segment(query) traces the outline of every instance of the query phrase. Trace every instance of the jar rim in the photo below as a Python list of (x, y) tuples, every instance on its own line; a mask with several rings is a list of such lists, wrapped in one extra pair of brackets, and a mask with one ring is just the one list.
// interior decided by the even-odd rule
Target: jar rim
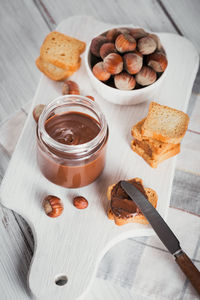
[[(78, 157), (76, 158), (87, 155), (93, 151), (96, 147), (102, 143), (106, 135), (108, 130), (108, 126), (105, 117), (100, 108), (98, 104), (92, 100), (84, 96), (76, 95), (63, 95), (65, 96), (60, 96), (56, 98), (47, 105), (45, 107), (39, 118), (37, 129), (37, 134), (39, 139), (47, 146), (49, 146), (55, 150), (62, 152), (66, 154), (69, 153)], [(96, 137), (89, 141), (85, 143), (77, 145), (69, 145), (63, 144), (53, 139), (47, 132), (45, 128), (45, 122), (51, 114), (53, 110), (59, 107), (70, 107), (70, 105), (74, 106), (87, 108), (89, 110), (94, 114), (95, 114), (98, 119), (100, 126), (100, 130)], [(76, 110), (71, 110), (74, 111)]]

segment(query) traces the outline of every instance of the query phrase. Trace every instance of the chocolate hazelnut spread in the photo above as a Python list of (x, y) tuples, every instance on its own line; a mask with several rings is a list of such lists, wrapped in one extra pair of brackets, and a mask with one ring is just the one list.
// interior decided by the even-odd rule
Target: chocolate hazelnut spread
[[(125, 219), (133, 217), (135, 214), (139, 214), (140, 212), (139, 208), (136, 205), (132, 200), (121, 187), (121, 186), (119, 181), (113, 188), (111, 192), (111, 210), (117, 217)], [(127, 180), (137, 188), (146, 196), (145, 190), (140, 182), (136, 182), (133, 178), (132, 180)]]
[(85, 186), (93, 182), (102, 173), (105, 163), (106, 146), (108, 137), (108, 127), (105, 118), (99, 109), (97, 104), (85, 97), (81, 96), (69, 96), (63, 96), (58, 98), (52, 102), (46, 107), (41, 116), (38, 124), (37, 133), (37, 156), (38, 164), (42, 173), (47, 179), (56, 184), (64, 187), (73, 188)]
[(45, 128), (47, 132), (52, 138), (60, 143), (68, 145), (78, 145), (83, 144), (90, 141), (96, 137), (100, 130), (99, 123), (98, 125), (97, 121), (88, 115), (78, 112), (68, 112), (60, 115), (55, 115), (47, 120), (45, 123)]

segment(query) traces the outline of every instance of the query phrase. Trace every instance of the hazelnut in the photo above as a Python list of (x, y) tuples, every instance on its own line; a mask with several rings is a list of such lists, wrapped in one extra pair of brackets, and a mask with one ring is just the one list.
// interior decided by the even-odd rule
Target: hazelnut
[(145, 32), (145, 30), (141, 28), (132, 28), (129, 30), (131, 35), (136, 39), (139, 39), (143, 37), (147, 36), (147, 32)]
[(105, 70), (111, 74), (116, 74), (120, 73), (123, 69), (123, 61), (122, 57), (119, 54), (115, 53), (111, 53), (105, 57), (103, 61), (103, 63)]
[(93, 101), (95, 101), (95, 98), (93, 96), (87, 95), (86, 97), (92, 100)]
[(122, 53), (135, 50), (136, 46), (136, 42), (134, 38), (133, 38), (130, 34), (124, 33), (122, 34), (121, 34), (117, 37), (115, 41), (115, 45), (117, 50)]
[(110, 78), (111, 74), (105, 69), (104, 64), (103, 62), (97, 62), (99, 63), (95, 64), (92, 70), (93, 70), (93, 75), (94, 73), (95, 77), (101, 81), (106, 81)]
[(48, 196), (44, 198), (43, 203), (44, 204), (42, 204), (46, 214), (50, 217), (54, 218), (60, 216), (62, 213), (64, 208), (62, 203), (60, 199), (60, 198), (57, 197), (52, 195), (48, 195)]
[(156, 52), (148, 56), (147, 61), (147, 65), (153, 69), (154, 71), (159, 72), (164, 72), (168, 64), (168, 62), (166, 57), (163, 53), (159, 52)]
[(114, 43), (105, 43), (101, 46), (100, 51), (100, 55), (103, 60), (108, 54), (112, 53), (116, 53), (116, 51)]
[(152, 40), (153, 38), (156, 43), (157, 47), (156, 49), (159, 51), (162, 51), (163, 48), (160, 40), (158, 36), (154, 34), (148, 34), (148, 36), (152, 38)]
[(152, 69), (148, 67), (144, 66), (143, 66), (139, 73), (137, 73), (135, 78), (137, 83), (143, 86), (146, 86), (151, 84), (155, 82), (157, 77), (156, 74), (156, 72)]
[(79, 87), (77, 83), (73, 81), (69, 80), (66, 80), (64, 83), (62, 91), (63, 96), (64, 95), (71, 94), (76, 95), (80, 95)]
[(110, 42), (114, 42), (117, 37), (120, 33), (120, 31), (119, 30), (114, 28), (114, 29), (109, 30), (106, 35), (106, 39)]
[(97, 57), (100, 57), (100, 49), (102, 45), (106, 42), (107, 42), (107, 40), (105, 36), (99, 36), (95, 38), (94, 38), (91, 43), (90, 49), (91, 53)]
[(40, 104), (36, 105), (33, 111), (33, 117), (36, 122), (37, 124), (39, 119), (39, 118), (41, 114), (45, 107), (45, 105), (43, 104)]
[(143, 55), (147, 55), (153, 53), (156, 49), (157, 45), (154, 39), (148, 36), (146, 37), (144, 37), (138, 40), (138, 44), (137, 45), (139, 52), (141, 52)]
[(78, 209), (84, 209), (88, 207), (88, 203), (87, 199), (86, 199), (82, 196), (78, 196), (74, 198), (73, 201), (73, 205)]
[(118, 31), (123, 34), (127, 33), (125, 34), (127, 34), (131, 33), (130, 32), (129, 28), (118, 28)]
[(125, 72), (123, 72), (114, 76), (114, 81), (116, 88), (120, 89), (121, 90), (130, 90), (134, 89), (134, 88), (136, 84), (135, 78), (129, 74)]
[(139, 56), (138, 53), (128, 53), (123, 56), (124, 63), (124, 67), (126, 71), (130, 74), (136, 74), (141, 70), (143, 63), (143, 59), (140, 54)]

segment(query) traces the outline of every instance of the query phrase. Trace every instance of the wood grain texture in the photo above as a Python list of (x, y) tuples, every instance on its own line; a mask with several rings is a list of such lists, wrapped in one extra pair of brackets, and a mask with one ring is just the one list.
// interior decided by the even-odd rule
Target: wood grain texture
[[(140, 224), (119, 228), (107, 219), (106, 212), (107, 204), (105, 187), (122, 178), (128, 178), (137, 176), (143, 178), (145, 185), (154, 188), (159, 196), (158, 211), (165, 217), (170, 197), (170, 193), (174, 169), (175, 159), (166, 162), (156, 170), (152, 170), (137, 156), (133, 154), (129, 146), (129, 131), (132, 125), (139, 119), (143, 117), (148, 108), (148, 102), (136, 107), (123, 107), (112, 105), (102, 99), (93, 91), (85, 74), (85, 69), (83, 64), (80, 70), (73, 77), (80, 85), (82, 94), (89, 94), (94, 95), (96, 100), (100, 105), (107, 118), (110, 128), (110, 143), (108, 147), (108, 155), (106, 168), (102, 176), (91, 186), (75, 190), (67, 190), (53, 185), (44, 178), (38, 170), (35, 158), (35, 144), (33, 138), (35, 134), (35, 123), (30, 113), (24, 130), (10, 164), (1, 189), (2, 203), (8, 207), (13, 209), (26, 218), (32, 228), (36, 242), (35, 258), (33, 262), (29, 280), (30, 287), (36, 296), (40, 297), (57, 295), (61, 298), (64, 292), (71, 299), (75, 299), (86, 290), (96, 269), (99, 260), (108, 248), (121, 239), (136, 235), (147, 235), (151, 233), (151, 229)], [(184, 39), (177, 36), (163, 34), (161, 37), (168, 53), (169, 63), (169, 71), (168, 75), (171, 80), (167, 81), (157, 96), (160, 102), (180, 109), (186, 110), (195, 74), (195, 70), (198, 58), (192, 46)], [(87, 42), (98, 32), (109, 26), (86, 17), (76, 17), (61, 23), (58, 30), (67, 34), (72, 31), (74, 37), (81, 38)], [(64, 214), (58, 219), (53, 222), (42, 212), (41, 203), (44, 194), (57, 194), (62, 199), (66, 199)], [(47, 77), (42, 77), (34, 102), (39, 103), (47, 103), (55, 97), (61, 94), (61, 84), (50, 81)], [(90, 209), (82, 213), (75, 211), (71, 203), (71, 199), (75, 193), (82, 194), (90, 201)], [(53, 283), (57, 274), (66, 274), (69, 280), (68, 284), (61, 289)], [(181, 65), (180, 49), (184, 44), (185, 51), (182, 55), (185, 61), (188, 54), (193, 58), (188, 65)], [(80, 242), (82, 236), (85, 236), (84, 243)], [(170, 49), (172, 38), (174, 47)], [(177, 102), (171, 99), (173, 94)], [(12, 179), (14, 175), (15, 181), (14, 187)], [(127, 163), (125, 170), (123, 161)], [(45, 247), (41, 246), (45, 239)], [(183, 85), (185, 80), (189, 85)], [(165, 185), (160, 184), (164, 179)], [(17, 169), (13, 166), (18, 163)], [(48, 233), (45, 229), (48, 225)], [(77, 234), (73, 235), (75, 229)], [(173, 59), (177, 63), (172, 63)], [(187, 74), (183, 68), (187, 69)], [(68, 224), (66, 228), (66, 219)], [(50, 263), (49, 259), (54, 261)], [(63, 243), (59, 244), (62, 239)]]
[(186, 253), (182, 252), (182, 253), (176, 256), (176, 262), (179, 266), (183, 272), (189, 280), (199, 295), (200, 295), (200, 273), (199, 271), (188, 256), (187, 255)]
[[(38, 79), (39, 73), (35, 67), (34, 60), (38, 53), (39, 47), (41, 42), (49, 28), (53, 29), (55, 27), (54, 22), (49, 21), (52, 17), (48, 15), (48, 9), (54, 8), (51, 12), (55, 17), (54, 10), (58, 20), (61, 20), (69, 15), (80, 14), (80, 6), (83, 13), (93, 15), (98, 19), (105, 18), (109, 21), (118, 24), (122, 22), (121, 18), (126, 22), (127, 17), (130, 21), (135, 20), (143, 27), (146, 26), (146, 20), (154, 26), (155, 30), (159, 30), (159, 26), (163, 31), (169, 31), (173, 30), (173, 26), (168, 18), (159, 8), (156, 1), (140, 1), (139, 7), (134, 8), (134, 1), (130, 1), (128, 5), (131, 9), (124, 8), (124, 15), (123, 12), (123, 5), (128, 1), (107, 1), (101, 0), (97, 11), (95, 1), (85, 1), (83, 8), (81, 1), (57, 1), (57, 7), (54, 7), (55, 1), (51, 0), (45, 1), (47, 13), (41, 5), (42, 1), (10, 1), (1, 1), (1, 28), (8, 34), (9, 40), (5, 43), (13, 54), (11, 63), (3, 58), (7, 52), (7, 46), (1, 54), (2, 54), (0, 69), (1, 68), (2, 73), (6, 73), (6, 77), (0, 77), (0, 83), (1, 89), (0, 94), (1, 98), (0, 105), (0, 120), (3, 120), (12, 114), (24, 103), (33, 96)], [(31, 235), (25, 222), (21, 221), (21, 238), (11, 240), (8, 234), (2, 236), (2, 242), (9, 246), (1, 248), (1, 254), (3, 269), (1, 269), (1, 282), (2, 284), (0, 289), (3, 300), (26, 299), (30, 299), (26, 293), (20, 292), (23, 288), (13, 276), (13, 271), (20, 273), (23, 269), (27, 270), (29, 266), (29, 262), (24, 259), (24, 252), (19, 252), (22, 247), (24, 238), (23, 235), (32, 241)], [(99, 284), (95, 281), (91, 299), (125, 299), (133, 299), (134, 295), (117, 288), (117, 286), (111, 287), (109, 283), (103, 281)], [(5, 148), (0, 147), (0, 178), (1, 180), (9, 162), (10, 156)], [(8, 223), (13, 231), (13, 236), (18, 236), (18, 230), (19, 226), (15, 218), (9, 218)], [(198, 22), (198, 14), (196, 19), (191, 15), (189, 10), (185, 10), (185, 16), (192, 21), (186, 24), (190, 27), (193, 22)], [(178, 12), (175, 22), (181, 22), (183, 27), (185, 23), (185, 18), (178, 19)], [(25, 45), (27, 51), (22, 53), (20, 48)], [(2, 220), (8, 210), (4, 209), (1, 216)], [(34, 6), (35, 2), (39, 3), (37, 8), (42, 7), (37, 11)], [(197, 149), (199, 139), (195, 139), (196, 146), (193, 148)], [(3, 232), (3, 223), (0, 222), (0, 231)], [(7, 259), (13, 248), (11, 259)], [(10, 85), (15, 86), (10, 93)], [(182, 7), (177, 7), (173, 10), (178, 11)], [(135, 298), (143, 299), (141, 295)], [(19, 269), (16, 269), (16, 265), (20, 265)], [(196, 39), (199, 40), (199, 35), (196, 35)], [(194, 5), (199, 5), (197, 0)], [(25, 248), (26, 253), (31, 253)], [(190, 157), (188, 148), (188, 158), (192, 158)], [(191, 168), (189, 162), (187, 168)], [(16, 257), (15, 252), (20, 254)], [(15, 214), (20, 221), (21, 218)], [(115, 9), (111, 9), (113, 4)], [(22, 41), (22, 46), (18, 44)], [(198, 81), (196, 85), (199, 89)], [(25, 108), (26, 113), (29, 108)], [(12, 149), (16, 146), (13, 144)], [(2, 29), (1, 35), (4, 33)], [(150, 19), (147, 15), (150, 14)], [(7, 19), (5, 24), (4, 19)], [(24, 286), (26, 281), (23, 281)]]
[[(187, 1), (189, 0), (175, 0), (177, 1), (169, 0), (160, 0), (158, 1), (162, 3), (162, 7), (167, 11), (167, 13), (174, 22), (178, 28), (182, 35), (183, 35), (189, 39), (195, 46), (199, 53), (200, 53), (200, 39), (198, 38), (200, 35), (199, 17), (200, 13), (200, 4), (199, 0)], [(200, 92), (200, 69), (199, 67), (198, 73), (196, 79), (194, 83), (193, 91), (199, 94)]]
[(0, 30), (1, 48), (1, 53), (0, 68), (1, 72), (0, 79), (0, 122), (5, 119), (17, 110), (31, 98), (33, 97), (38, 80), (39, 72), (35, 66), (35, 60), (38, 54), (40, 46), (44, 37), (49, 31), (49, 30), (43, 19), (32, 1), (15, 1), (9, 0), (7, 1), (1, 1), (0, 20), (1, 32)]
[(175, 0), (177, 1), (169, 0), (161, 0), (161, 1), (163, 5), (170, 15), (178, 27), (182, 34), (188, 38), (190, 40), (191, 40), (198, 50), (200, 53), (200, 39), (197, 38), (197, 36), (200, 36), (199, 15), (200, 15), (200, 2), (197, 0), (190, 1), (186, 0)]
[(41, 1), (35, 0), (42, 9), (47, 8), (50, 15), (57, 24), (66, 18), (75, 15), (83, 15), (92, 16), (96, 19), (101, 21), (118, 24), (133, 24), (147, 28), (153, 31), (164, 32), (176, 32), (176, 30), (161, 8), (157, 1), (153, 0), (136, 0), (132, 1), (128, 0), (116, 1), (115, 0), (105, 1), (88, 0), (82, 1), (83, 0), (69, 1), (61, 0), (57, 2), (50, 0), (42, 0), (43, 5), (41, 7)]

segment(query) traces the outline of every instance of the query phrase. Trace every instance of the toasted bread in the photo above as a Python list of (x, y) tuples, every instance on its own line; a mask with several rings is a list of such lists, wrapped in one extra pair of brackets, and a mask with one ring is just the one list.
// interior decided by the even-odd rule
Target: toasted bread
[(134, 138), (138, 141), (138, 145), (141, 140), (140, 147), (141, 147), (153, 158), (157, 158), (155, 157), (159, 154), (162, 154), (167, 151), (174, 147), (174, 144), (168, 143), (164, 143), (159, 141), (152, 138), (148, 138), (143, 136), (141, 130), (142, 127), (146, 118), (142, 119), (142, 120), (132, 127), (131, 133)]
[(149, 107), (149, 111), (146, 119), (141, 127), (141, 132), (143, 136), (161, 141), (165, 143), (179, 144), (181, 140), (184, 136), (186, 132), (188, 125), (189, 119), (188, 115), (181, 111), (153, 102), (151, 102)]
[(36, 65), (40, 71), (44, 73), (45, 75), (51, 79), (56, 81), (60, 81), (64, 80), (72, 75), (76, 71), (71, 71), (62, 69), (55, 66), (54, 65), (42, 60), (39, 56), (36, 60)]
[[(132, 216), (128, 218), (120, 218), (120, 217), (115, 215), (112, 210), (111, 207), (110, 203), (109, 205), (107, 214), (109, 219), (114, 220), (115, 224), (119, 226), (124, 225), (129, 223), (133, 223), (148, 224), (148, 222), (146, 218), (140, 211)], [(139, 178), (134, 178), (133, 180), (140, 185), (144, 189), (146, 197), (156, 209), (158, 197), (156, 192), (152, 189), (143, 187), (143, 184), (141, 179)], [(107, 197), (110, 202), (111, 200), (111, 195), (112, 191), (116, 184), (112, 184), (114, 185), (109, 186), (107, 192)]]
[(66, 69), (70, 71), (74, 71), (79, 63), (79, 60), (80, 54), (84, 52), (86, 44), (84, 44), (86, 43), (74, 38), (55, 31), (49, 33), (45, 39), (41, 47), (40, 51), (40, 55), (43, 61), (47, 61), (47, 62), (52, 64), (59, 68)]
[(154, 157), (152, 156), (141, 147), (141, 144), (137, 140), (133, 140), (131, 143), (131, 146), (132, 150), (142, 157), (152, 168), (157, 168), (158, 164), (169, 158), (170, 158), (176, 155), (180, 152), (180, 144), (174, 145), (174, 147), (168, 150), (162, 154), (156, 156), (156, 158), (152, 158)]

